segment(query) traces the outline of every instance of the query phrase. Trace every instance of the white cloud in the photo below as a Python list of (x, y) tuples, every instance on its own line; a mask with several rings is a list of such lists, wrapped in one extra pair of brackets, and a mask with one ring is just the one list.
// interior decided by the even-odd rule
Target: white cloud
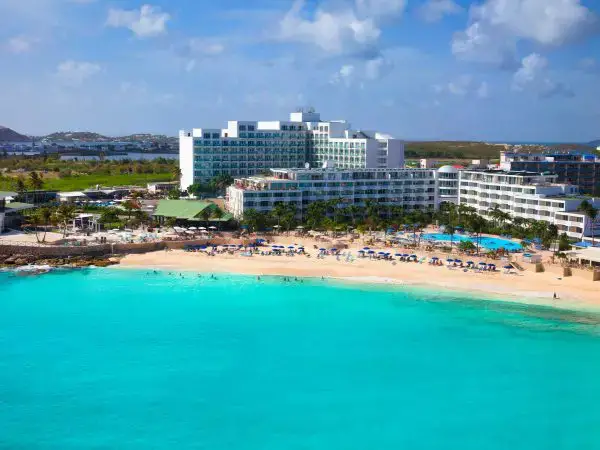
[(489, 87), (487, 82), (483, 81), (477, 89), (476, 94), (478, 98), (483, 99), (488, 98), (489, 96)]
[(525, 87), (538, 79), (548, 66), (548, 62), (546, 58), (536, 53), (532, 53), (521, 60), (521, 67), (517, 70), (513, 76), (513, 81), (512, 86), (514, 90), (522, 91)]
[(454, 95), (461, 96), (466, 95), (469, 91), (471, 87), (472, 81), (472, 75), (462, 75), (455, 80), (448, 83), (447, 88), (448, 92)]
[(560, 96), (569, 98), (575, 95), (572, 89), (565, 83), (552, 80), (548, 74), (548, 60), (535, 52), (522, 59), (520, 68), (514, 73), (512, 83), (512, 89), (519, 92), (527, 90), (533, 90), (540, 98), (548, 98)]
[(101, 72), (102, 70), (101, 66), (95, 63), (87, 62), (80, 62), (69, 60), (59, 64), (56, 71), (56, 76), (65, 84), (72, 86), (80, 86), (88, 79)]
[(463, 11), (462, 7), (452, 0), (427, 0), (418, 10), (419, 15), (427, 22), (439, 22), (444, 16), (449, 15), (457, 14)]
[(370, 80), (375, 80), (379, 79), (384, 76), (388, 73), (393, 69), (393, 63), (389, 60), (382, 56), (378, 56), (377, 58), (371, 59), (366, 61), (365, 66), (365, 77)]
[(489, 87), (487, 81), (482, 81), (477, 85), (474, 81), (473, 76), (468, 74), (464, 74), (449, 82), (444, 84), (436, 84), (432, 85), (432, 90), (437, 94), (443, 94), (445, 93), (460, 97), (471, 96), (473, 95), (480, 99), (484, 99), (489, 97)]
[(590, 10), (581, 4), (581, 0), (486, 0), (483, 4), (470, 7), (470, 25), (463, 31), (455, 34), (452, 43), (452, 51), (458, 58), (505, 64), (514, 61), (515, 48), (519, 41), (526, 41), (545, 46), (559, 46), (574, 40), (596, 28), (598, 23), (596, 15)]
[(152, 37), (166, 33), (166, 29), (167, 21), (170, 20), (170, 15), (161, 11), (159, 7), (155, 7), (151, 5), (145, 4), (138, 10), (110, 9), (106, 25), (117, 28), (122, 27), (130, 29), (137, 37), (141, 38)]
[(32, 50), (33, 45), (35, 45), (38, 41), (38, 39), (22, 35), (20, 36), (16, 36), (9, 39), (6, 45), (7, 50), (12, 53), (19, 54), (26, 53)]
[(369, 17), (385, 17), (394, 16), (402, 14), (406, 6), (406, 0), (356, 0), (356, 9), (359, 15)]
[(215, 56), (221, 54), (225, 51), (225, 47), (222, 43), (207, 39), (201, 38), (193, 38), (188, 41), (187, 47), (188, 46), (190, 52), (194, 54), (198, 54), (210, 56)]
[(336, 72), (331, 76), (330, 81), (333, 84), (343, 84), (347, 87), (351, 86), (352, 81), (352, 77), (355, 71), (355, 67), (349, 64), (348, 65), (344, 65)]
[(319, 7), (311, 18), (305, 18), (304, 0), (295, 0), (293, 6), (285, 15), (279, 23), (278, 39), (282, 41), (305, 43), (314, 45), (329, 53), (336, 54), (373, 46), (379, 39), (381, 32), (378, 21), (391, 14), (397, 15), (403, 11), (405, 2), (397, 0), (359, 0), (354, 9), (350, 7), (336, 11), (327, 11)]

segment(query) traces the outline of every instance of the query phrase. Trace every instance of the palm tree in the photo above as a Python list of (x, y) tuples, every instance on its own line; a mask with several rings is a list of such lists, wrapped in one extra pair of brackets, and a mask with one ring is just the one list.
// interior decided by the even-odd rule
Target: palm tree
[(182, 176), (182, 172), (180, 168), (181, 167), (175, 166), (172, 169), (171, 174), (174, 180), (172, 181), (180, 181)]
[(450, 237), (450, 242), (451, 244), (450, 246), (452, 249), (453, 245), (453, 238), (456, 230), (454, 226), (452, 225), (447, 225), (445, 229), (445, 231)]
[(583, 200), (579, 206), (578, 210), (584, 213), (586, 217), (590, 220), (590, 228), (592, 240), (592, 246), (596, 245), (595, 244), (595, 229), (596, 223), (598, 219), (599, 210), (592, 205), (588, 200)]
[(252, 231), (260, 230), (265, 227), (266, 222), (266, 218), (265, 214), (256, 210), (256, 209), (251, 208), (244, 211), (242, 222), (245, 225)]
[[(32, 217), (32, 221), (35, 226), (35, 233), (37, 242), (40, 243), (45, 242), (46, 238), (47, 230), (48, 225), (52, 222), (53, 214), (52, 209), (45, 207), (37, 210)], [(40, 239), (38, 227), (43, 225), (44, 231), (42, 239)]]
[(200, 212), (200, 216), (205, 223), (206, 226), (208, 227), (209, 222), (210, 218), (211, 217), (213, 212), (211, 208), (210, 207), (206, 207)]
[(218, 227), (220, 224), (220, 219), (224, 216), (224, 212), (218, 207), (219, 206), (215, 207), (213, 212), (212, 213), (212, 218), (214, 218), (217, 223)]
[(287, 206), (285, 203), (281, 202), (276, 202), (278, 203), (275, 203), (271, 211), (271, 215), (277, 220), (277, 226), (280, 227), (281, 220), (287, 212)]
[(54, 214), (57, 222), (60, 223), (63, 230), (63, 238), (66, 237), (67, 229), (70, 222), (74, 220), (75, 216), (75, 207), (71, 205), (65, 204), (61, 204), (56, 210)]
[(18, 176), (14, 181), (14, 187), (18, 194), (23, 194), (26, 190), (26, 185), (24, 180), (22, 176)]
[(323, 222), (324, 218), (326, 217), (327, 207), (326, 203), (323, 201), (316, 201), (309, 204), (306, 211), (305, 220), (306, 224), (312, 229), (316, 229), (320, 227)]

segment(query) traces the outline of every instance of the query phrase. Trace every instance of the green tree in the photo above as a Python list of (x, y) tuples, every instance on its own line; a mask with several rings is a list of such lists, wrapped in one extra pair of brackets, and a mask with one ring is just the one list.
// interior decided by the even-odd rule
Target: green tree
[(131, 199), (122, 203), (122, 205), (121, 205), (127, 213), (128, 217), (128, 220), (131, 219), (132, 212), (136, 210), (140, 210), (141, 206), (139, 202), (135, 200)]
[(177, 181), (179, 182), (181, 181), (182, 173), (181, 168), (177, 166), (173, 166), (171, 169), (171, 175), (173, 179), (173, 181)]
[(15, 191), (19, 194), (23, 194), (26, 190), (26, 185), (24, 180), (22, 176), (18, 176), (18, 177), (14, 179), (14, 187)]
[(44, 183), (42, 176), (35, 171), (32, 171), (29, 175), (29, 184), (32, 190), (39, 190), (43, 189)]
[[(36, 210), (31, 218), (33, 223), (35, 227), (35, 234), (37, 242), (41, 243), (45, 242), (47, 233), (47, 227), (51, 224), (53, 217), (53, 213), (52, 209), (47, 207), (43, 207)], [(40, 239), (39, 228), (39, 227), (43, 226), (43, 234)]]
[(559, 238), (558, 250), (559, 252), (563, 252), (569, 250), (570, 250), (571, 247), (569, 238), (566, 233), (562, 233)]
[(595, 246), (595, 229), (597, 222), (598, 218), (599, 210), (592, 205), (588, 200), (583, 200), (579, 206), (578, 210), (584, 213), (590, 222), (590, 228), (592, 240), (592, 245)]
[(179, 199), (181, 194), (179, 190), (179, 189), (175, 188), (177, 189), (172, 189), (168, 192), (167, 197), (168, 199), (175, 200)]
[(246, 225), (250, 231), (256, 231), (263, 230), (265, 227), (267, 222), (267, 218), (265, 214), (256, 210), (256, 209), (251, 208), (243, 212), (242, 224)]
[(320, 228), (323, 223), (324, 218), (326, 217), (327, 207), (326, 203), (323, 201), (316, 201), (309, 204), (307, 208), (305, 217), (305, 221), (308, 227), (312, 229), (316, 229)]
[(471, 241), (467, 240), (463, 241), (462, 241), (458, 244), (458, 248), (462, 251), (466, 252), (467, 251), (474, 250), (477, 248), (475, 244)]
[(65, 204), (61, 204), (55, 211), (54, 213), (57, 223), (59, 223), (63, 231), (63, 238), (66, 237), (67, 232), (68, 224), (73, 221), (76, 216), (75, 211), (75, 207), (71, 205)]

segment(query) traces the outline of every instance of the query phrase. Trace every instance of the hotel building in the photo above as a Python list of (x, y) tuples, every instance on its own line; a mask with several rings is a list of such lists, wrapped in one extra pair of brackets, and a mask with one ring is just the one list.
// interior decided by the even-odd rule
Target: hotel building
[(500, 168), (504, 170), (514, 171), (549, 172), (556, 174), (558, 182), (563, 183), (569, 183), (579, 186), (581, 192), (594, 195), (600, 195), (600, 155), (569, 152), (559, 152), (529, 153), (514, 151), (502, 151), (500, 154)]
[[(519, 171), (485, 170), (464, 170), (459, 173), (459, 203), (474, 207), (480, 215), (488, 216), (489, 210), (497, 206), (512, 217), (518, 217), (526, 219), (533, 219), (555, 224), (561, 233), (565, 232), (571, 238), (580, 239), (591, 234), (592, 228), (591, 222), (584, 213), (576, 210), (585, 199), (596, 207), (600, 206), (600, 199), (589, 198), (579, 195), (579, 190), (577, 186), (557, 182), (558, 175), (553, 174)], [(600, 224), (596, 224), (594, 234), (600, 235)]]
[(435, 169), (384, 169), (376, 168), (354, 169), (326, 169), (271, 169), (271, 176), (259, 176), (235, 179), (234, 184), (227, 189), (226, 208), (238, 219), (249, 209), (265, 212), (270, 211), (276, 203), (282, 202), (295, 204), (299, 219), (304, 215), (309, 204), (318, 201), (325, 201), (333, 199), (341, 199), (343, 206), (364, 206), (368, 199), (383, 205), (403, 206), (406, 210), (423, 209), (435, 209), (437, 203)]
[(190, 131), (179, 131), (180, 151), (181, 187), (186, 190), (191, 184), (208, 181), (218, 175), (229, 175), (233, 177), (247, 177), (267, 171), (272, 167), (285, 168), (320, 167), (327, 162), (332, 162), (341, 169), (377, 168), (399, 168), (404, 166), (404, 145), (402, 141), (380, 133), (361, 130), (353, 130), (347, 121), (322, 121), (319, 113), (310, 110), (291, 113), (288, 121), (229, 121), (225, 129), (194, 128)]

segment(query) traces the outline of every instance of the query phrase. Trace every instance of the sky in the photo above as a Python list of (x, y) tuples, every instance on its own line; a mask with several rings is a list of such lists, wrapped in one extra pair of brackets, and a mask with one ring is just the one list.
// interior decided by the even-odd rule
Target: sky
[(600, 0), (265, 0), (149, 0), (0, 0), (0, 124), (23, 133), (41, 135), (57, 131), (94, 131), (109, 135), (149, 132), (175, 136), (181, 128), (226, 127), (226, 120), (284, 120), (299, 107), (313, 106), (325, 120), (346, 119), (357, 129), (382, 131), (406, 140), (479, 140), (513, 142), (584, 142), (600, 138)]

